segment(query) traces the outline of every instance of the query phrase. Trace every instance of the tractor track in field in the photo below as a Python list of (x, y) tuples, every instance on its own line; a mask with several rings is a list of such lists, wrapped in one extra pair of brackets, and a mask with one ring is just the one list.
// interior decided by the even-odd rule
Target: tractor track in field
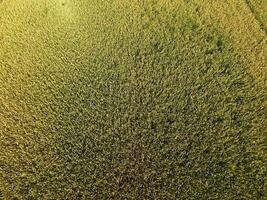
[(244, 0), (244, 2), (247, 6), (254, 18), (257, 22), (260, 27), (260, 28), (265, 34), (266, 36), (267, 34), (267, 27), (265, 27), (264, 23), (260, 20), (262, 19), (259, 19), (257, 11), (253, 8), (253, 6), (249, 0)]

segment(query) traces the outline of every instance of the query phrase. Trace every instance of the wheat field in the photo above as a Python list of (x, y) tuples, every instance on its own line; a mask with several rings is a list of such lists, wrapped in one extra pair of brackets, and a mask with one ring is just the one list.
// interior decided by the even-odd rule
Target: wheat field
[(162, 200), (183, 199), (224, 200), (258, 200), (267, 198), (267, 185), (266, 70), (267, 65), (266, 58), (267, 2), (263, 0), (131, 0), (0, 0), (0, 199), (9, 200), (99, 200), (103, 199)]

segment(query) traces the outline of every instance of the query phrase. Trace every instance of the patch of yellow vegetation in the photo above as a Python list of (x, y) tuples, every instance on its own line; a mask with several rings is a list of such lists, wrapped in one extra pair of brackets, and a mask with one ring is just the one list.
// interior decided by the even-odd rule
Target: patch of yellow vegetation
[(248, 5), (253, 13), (254, 13), (256, 20), (258, 20), (259, 25), (263, 27), (261, 28), (264, 29), (266, 33), (267, 31), (267, 1), (265, 0), (245, 0)]

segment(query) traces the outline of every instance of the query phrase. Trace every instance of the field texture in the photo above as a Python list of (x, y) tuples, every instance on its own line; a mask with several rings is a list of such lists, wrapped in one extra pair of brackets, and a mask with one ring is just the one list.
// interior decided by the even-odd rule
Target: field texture
[(0, 0), (0, 200), (103, 200), (107, 199), (122, 200), (201, 200), (263, 200), (267, 198), (267, 151), (266, 62), (267, 0), (95, 0)]

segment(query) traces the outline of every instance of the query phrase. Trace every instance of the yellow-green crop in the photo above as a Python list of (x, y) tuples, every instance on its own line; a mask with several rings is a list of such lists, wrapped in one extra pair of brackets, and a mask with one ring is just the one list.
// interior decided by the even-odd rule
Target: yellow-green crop
[(239, 199), (256, 200), (267, 198), (266, 105), (266, 1), (254, 0), (77, 0), (0, 0), (0, 199), (11, 200), (81, 200), (122, 199), (143, 200), (202, 199), (235, 200)]

